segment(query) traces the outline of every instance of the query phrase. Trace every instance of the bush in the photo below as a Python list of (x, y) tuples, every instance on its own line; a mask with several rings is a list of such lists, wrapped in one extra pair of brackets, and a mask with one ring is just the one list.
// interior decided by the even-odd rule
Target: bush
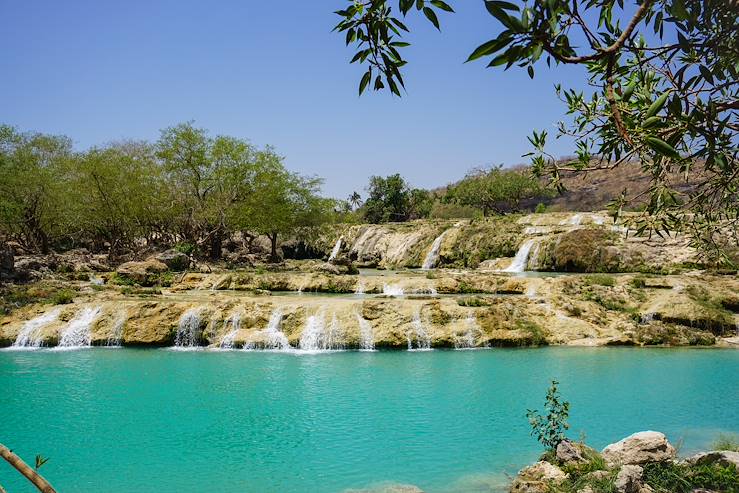
[(192, 255), (197, 252), (197, 245), (191, 243), (185, 242), (177, 243), (174, 247), (175, 250), (181, 253), (188, 255)]
[(534, 212), (537, 213), (544, 213), (547, 211), (547, 207), (546, 204), (542, 203), (538, 203), (536, 207)]
[(605, 274), (593, 274), (585, 276), (585, 280), (588, 284), (593, 285), (598, 285), (612, 287), (616, 285), (616, 280), (613, 276)]
[(739, 435), (729, 434), (721, 434), (712, 442), (711, 449), (715, 450), (730, 451), (739, 452)]
[(539, 442), (548, 450), (554, 451), (561, 441), (565, 439), (565, 430), (569, 429), (568, 421), (570, 404), (566, 401), (563, 401), (559, 393), (558, 388), (559, 381), (553, 380), (550, 387), (547, 392), (545, 404), (544, 408), (547, 414), (542, 415), (536, 410), (528, 410), (526, 415), (532, 428), (531, 435), (536, 437)]
[(730, 493), (739, 493), (739, 472), (734, 465), (723, 466), (717, 463), (702, 465), (693, 465), (670, 462), (660, 462), (645, 464), (643, 478), (645, 483), (652, 487), (655, 493), (688, 493), (700, 488)]
[(50, 299), (50, 302), (55, 305), (64, 304), (68, 304), (72, 302), (75, 295), (75, 292), (69, 289), (61, 289), (53, 294)]

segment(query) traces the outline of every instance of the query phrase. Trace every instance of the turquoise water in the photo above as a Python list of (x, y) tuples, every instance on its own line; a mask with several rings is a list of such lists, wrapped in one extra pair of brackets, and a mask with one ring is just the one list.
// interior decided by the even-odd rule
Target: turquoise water
[[(599, 447), (639, 430), (654, 429), (666, 432), (673, 442), (683, 441), (683, 452), (705, 446), (718, 432), (739, 432), (739, 351), (723, 350), (546, 348), (521, 350), (343, 353), (308, 355), (250, 352), (178, 352), (165, 350), (99, 349), (63, 352), (47, 351), (16, 352), (0, 351), (0, 440), (32, 463), (36, 453), (51, 458), (41, 471), (62, 492), (334, 492), (386, 482), (413, 483), (430, 492), (488, 491), (541, 452), (529, 431), (524, 415), (527, 408), (540, 408), (550, 378), (560, 379), (562, 392), (572, 404), (571, 436), (578, 439), (583, 432), (590, 443)], [(6, 463), (0, 464), (0, 483), (11, 493), (33, 492)]]

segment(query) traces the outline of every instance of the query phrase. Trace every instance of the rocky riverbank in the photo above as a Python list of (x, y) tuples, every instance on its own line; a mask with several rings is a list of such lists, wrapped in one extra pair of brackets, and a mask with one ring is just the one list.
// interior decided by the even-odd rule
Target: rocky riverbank
[(207, 273), (155, 273), (165, 279), (167, 286), (143, 287), (118, 273), (97, 273), (84, 280), (46, 281), (23, 289), (40, 291), (53, 285), (69, 293), (70, 298), (33, 303), (5, 315), (0, 322), (0, 346), (10, 346), (24, 340), (30, 345), (57, 346), (71, 327), (77, 327), (83, 314), (87, 333), (84, 339), (92, 345), (172, 346), (187, 330), (190, 346), (274, 348), (274, 329), (287, 341), (279, 348), (340, 349), (390, 348), (395, 349), (490, 347), (556, 344), (595, 346), (610, 345), (664, 345), (737, 346), (739, 279), (697, 272), (680, 275), (656, 276), (637, 274), (611, 275), (561, 275), (545, 277), (480, 271), (365, 271), (356, 275), (339, 275), (309, 268), (316, 265), (300, 263), (292, 271), (239, 270)]
[(608, 446), (599, 452), (581, 443), (566, 440), (559, 443), (555, 451), (544, 454), (540, 461), (521, 470), (513, 481), (510, 489), (511, 493), (685, 493), (739, 492), (739, 452), (732, 450), (720, 450), (700, 453), (684, 458), (678, 458), (676, 449), (661, 432), (645, 431), (634, 434)]

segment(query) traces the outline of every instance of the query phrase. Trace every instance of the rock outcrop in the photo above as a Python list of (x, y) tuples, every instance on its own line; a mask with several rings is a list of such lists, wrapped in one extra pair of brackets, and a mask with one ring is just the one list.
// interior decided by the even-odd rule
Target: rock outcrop
[(676, 450), (669, 442), (664, 434), (654, 431), (645, 431), (634, 434), (604, 448), (601, 453), (603, 457), (609, 465), (642, 465), (651, 462), (659, 462), (676, 458)]

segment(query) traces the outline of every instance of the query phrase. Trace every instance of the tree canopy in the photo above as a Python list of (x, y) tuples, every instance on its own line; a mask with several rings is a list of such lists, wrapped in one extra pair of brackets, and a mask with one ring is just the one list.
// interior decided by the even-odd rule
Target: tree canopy
[[(721, 255), (720, 232), (728, 232), (734, 243), (739, 242), (739, 167), (737, 163), (739, 91), (739, 30), (737, 20), (738, 3), (734, 0), (644, 0), (636, 3), (619, 0), (536, 0), (532, 2), (480, 0), (498, 27), (490, 38), (471, 51), (467, 61), (486, 60), (488, 67), (525, 69), (531, 78), (542, 62), (551, 67), (562, 64), (581, 65), (587, 69), (587, 91), (556, 86), (556, 94), (566, 106), (566, 118), (557, 124), (557, 136), (569, 136), (575, 141), (576, 158), (562, 161), (547, 153), (548, 130), (536, 131), (529, 138), (533, 148), (530, 155), (535, 175), (550, 177), (553, 187), (562, 188), (560, 174), (565, 171), (585, 172), (596, 169), (611, 169), (629, 161), (639, 161), (651, 178), (648, 206), (636, 225), (643, 232), (688, 231), (704, 252)], [(414, 12), (421, 13), (440, 30), (439, 14), (453, 12), (452, 6), (440, 0), (351, 0), (347, 8), (335, 11), (341, 18), (335, 29), (345, 34), (346, 44), (358, 48), (350, 63), (361, 63), (367, 68), (359, 83), (360, 94), (368, 88), (387, 89), (400, 97), (404, 82), (401, 69), (407, 64), (400, 51), (409, 45), (401, 36), (409, 30), (400, 18)], [(635, 197), (626, 190), (612, 205), (616, 215)], [(687, 190), (676, 187), (676, 177), (692, 176), (694, 184)]]
[(53, 249), (83, 247), (116, 255), (143, 242), (147, 245), (171, 245), (182, 243), (215, 259), (221, 258), (223, 242), (237, 232), (268, 235), (272, 240), (272, 255), (276, 257), (277, 237), (329, 219), (335, 201), (319, 196), (321, 180), (292, 173), (284, 167), (282, 158), (270, 147), (258, 148), (246, 141), (228, 136), (210, 136), (206, 130), (184, 123), (163, 130), (158, 142), (120, 142), (76, 152), (66, 137), (21, 132), (10, 126), (0, 126), (0, 239), (13, 240), (29, 251), (47, 252)]

